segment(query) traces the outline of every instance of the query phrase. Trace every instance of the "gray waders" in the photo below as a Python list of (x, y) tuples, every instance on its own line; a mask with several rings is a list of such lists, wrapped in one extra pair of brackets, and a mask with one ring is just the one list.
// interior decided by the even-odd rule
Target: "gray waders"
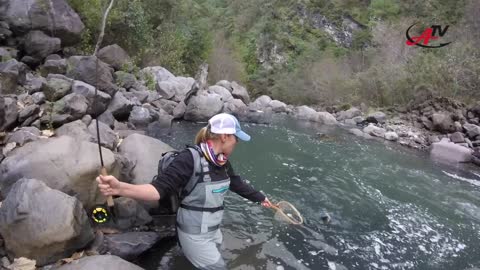
[(194, 161), (194, 171), (181, 196), (183, 198), (180, 203), (180, 207), (177, 212), (177, 218), (176, 222), (178, 239), (183, 252), (189, 261), (197, 268), (207, 270), (226, 269), (226, 265), (217, 247), (222, 243), (222, 234), (220, 230), (220, 224), (222, 220), (224, 209), (224, 197), (230, 186), (230, 179), (228, 176), (224, 179), (212, 181), (210, 174), (209, 163), (196, 149), (188, 148), (192, 153)]

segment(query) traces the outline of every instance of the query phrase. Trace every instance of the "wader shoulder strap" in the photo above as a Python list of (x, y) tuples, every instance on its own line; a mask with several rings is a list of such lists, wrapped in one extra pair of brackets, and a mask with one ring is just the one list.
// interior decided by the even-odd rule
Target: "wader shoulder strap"
[(187, 196), (191, 193), (201, 179), (203, 175), (202, 176), (203, 171), (200, 153), (198, 149), (197, 148), (199, 147), (188, 147), (188, 149), (191, 153), (193, 158), (194, 167), (192, 175), (189, 180), (188, 182), (182, 191), (180, 199), (180, 202)]

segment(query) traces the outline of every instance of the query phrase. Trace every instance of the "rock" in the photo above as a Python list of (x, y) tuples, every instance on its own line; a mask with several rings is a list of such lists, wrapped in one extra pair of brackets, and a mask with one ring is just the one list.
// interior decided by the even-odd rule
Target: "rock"
[(83, 116), (81, 120), (84, 124), (88, 126), (88, 124), (89, 126), (92, 120), (92, 117), (91, 116), (87, 114), (88, 115)]
[(145, 108), (140, 106), (135, 106), (131, 112), (128, 121), (130, 123), (137, 129), (145, 129), (148, 125), (153, 120), (148, 109)]
[(41, 31), (34, 30), (29, 32), (26, 36), (24, 45), (26, 53), (31, 56), (38, 59), (43, 59), (49, 55), (53, 53), (58, 52), (61, 48), (61, 40), (58, 38), (53, 38), (47, 35)]
[(284, 103), (280, 101), (276, 100), (272, 100), (269, 104), (269, 107), (271, 107), (274, 113), (279, 113), (287, 112), (287, 105)]
[(162, 67), (158, 66), (155, 66), (151, 67), (147, 67), (141, 70), (140, 73), (140, 78), (144, 81), (153, 80), (154, 84), (161, 81), (165, 81), (175, 77), (173, 74), (166, 69)]
[(474, 139), (479, 135), (480, 135), (480, 126), (479, 126), (472, 124), (466, 124), (462, 127), (465, 129), (466, 133), (469, 138)]
[(104, 62), (110, 65), (116, 70), (120, 70), (125, 65), (131, 62), (131, 60), (129, 56), (126, 51), (122, 49), (119, 45), (115, 44), (107, 46), (106, 46), (99, 50), (97, 55), (99, 59), (100, 59)]
[(355, 128), (353, 128), (349, 130), (350, 133), (360, 137), (363, 137), (364, 134), (363, 131), (360, 130)]
[(187, 105), (186, 110), (184, 115), (184, 119), (190, 121), (205, 121), (209, 119), (213, 116), (221, 112), (223, 108), (223, 102), (220, 95), (206, 92), (207, 91), (203, 91), (192, 97)]
[(192, 86), (195, 81), (193, 78), (175, 77), (176, 78), (171, 78), (167, 80), (161, 81), (156, 82), (156, 89), (159, 94), (163, 97), (167, 99), (172, 99), (179, 102), (184, 100), (187, 93), (192, 87)]
[(72, 80), (61, 75), (57, 76), (52, 74), (49, 74), (47, 78), (47, 83), (43, 85), (41, 89), (44, 93), (47, 100), (50, 101), (56, 101), (62, 98), (71, 92), (72, 86)]
[(109, 248), (109, 253), (120, 257), (126, 260), (132, 260), (136, 259), (139, 255), (152, 247), (161, 239), (160, 234), (155, 232), (129, 232), (124, 234), (110, 235), (105, 237), (107, 244)]
[(433, 128), (433, 122), (429, 120), (426, 116), (422, 116), (420, 119), (420, 120), (424, 127), (428, 130), (433, 130), (434, 126)]
[[(116, 133), (107, 125), (102, 122), (99, 122), (100, 140), (102, 146), (107, 148), (111, 150), (115, 150), (118, 143), (118, 137)], [(92, 121), (88, 126), (88, 130), (93, 138), (93, 142), (97, 143), (97, 141), (96, 120), (92, 120)]]
[[(128, 230), (136, 227), (145, 225), (152, 221), (152, 217), (148, 213), (137, 201), (129, 198), (124, 197), (120, 197), (115, 199), (115, 212), (117, 220), (115, 226), (121, 230)], [(113, 255), (119, 255), (118, 253)]]
[(268, 107), (263, 110), (255, 110), (249, 109), (249, 111), (247, 111), (246, 119), (244, 119), (242, 115), (239, 115), (240, 119), (243, 121), (260, 124), (268, 124), (272, 122), (272, 119), (273, 113), (272, 109)]
[(0, 131), (5, 131), (14, 128), (17, 123), (17, 120), (19, 112), (19, 108), (15, 99), (7, 97), (1, 97), (0, 95)]
[(97, 255), (93, 256), (88, 256), (59, 267), (54, 270), (88, 270), (92, 269), (113, 270), (144, 270), (144, 269), (129, 262), (124, 260), (119, 257), (111, 255)]
[[(32, 142), (26, 144), (22, 147), (17, 149), (4, 159), (0, 165), (0, 193), (4, 198), (8, 193), (12, 185), (18, 180), (22, 178), (34, 178), (44, 181), (50, 188), (57, 189), (70, 195), (77, 197), (87, 209), (91, 207), (97, 202), (104, 202), (105, 199), (97, 192), (97, 184), (95, 181), (99, 168), (98, 145), (94, 143), (79, 141), (73, 138), (66, 136), (57, 137), (53, 137)], [(108, 172), (115, 174), (112, 170), (114, 167), (114, 158), (113, 154), (109, 149), (102, 148), (104, 164)]]
[(163, 99), (159, 99), (159, 100), (152, 102), (152, 105), (167, 112), (168, 114), (173, 115), (174, 111), (177, 106), (178, 103), (170, 100)]
[(245, 104), (249, 104), (250, 102), (250, 98), (248, 92), (246, 88), (240, 85), (234, 81), (230, 84), (233, 90), (232, 91), (232, 95), (235, 99), (239, 99), (243, 101)]
[(216, 83), (217, 86), (220, 86), (226, 89), (227, 89), (231, 94), (233, 90), (232, 83), (226, 80), (221, 80)]
[(432, 158), (442, 161), (450, 163), (457, 163), (470, 162), (472, 158), (472, 151), (462, 146), (454, 144), (455, 143), (444, 141), (440, 141), (432, 144), (432, 146), (430, 154)]
[(349, 109), (348, 110), (339, 112), (336, 119), (339, 121), (345, 120), (347, 119), (351, 119), (355, 117), (359, 117), (363, 114), (362, 113), (358, 108), (353, 107)]
[(117, 92), (114, 96), (111, 102), (108, 107), (108, 109), (113, 115), (116, 119), (120, 121), (128, 119), (129, 115), (133, 108), (136, 104), (133, 102), (127, 99), (122, 92)]
[(100, 122), (102, 122), (111, 128), (113, 128), (114, 127), (115, 119), (112, 113), (108, 110), (107, 110), (97, 118)]
[(177, 104), (173, 111), (173, 115), (174, 119), (178, 119), (183, 118), (187, 107), (185, 103), (182, 101)]
[(38, 140), (41, 135), (41, 134), (40, 130), (34, 127), (22, 127), (14, 132), (10, 135), (6, 143), (10, 143), (15, 142), (18, 146), (22, 146), (27, 143), (30, 142)]
[(44, 65), (39, 68), (39, 71), (41, 75), (45, 77), (49, 74), (65, 74), (66, 72), (67, 67), (67, 63), (65, 59), (60, 59), (62, 60), (50, 60), (46, 61)]
[[(0, 47), (0, 62), (5, 62), (13, 58), (16, 58), (16, 52), (14, 57), (13, 55), (12, 57), (12, 53), (8, 50), (6, 49), (9, 47)], [(1, 28), (0, 31), (1, 32)], [(1, 36), (1, 33), (0, 34)]]
[(64, 46), (75, 44), (80, 41), (81, 36), (84, 26), (80, 18), (71, 7), (67, 4), (65, 0), (53, 0), (47, 3), (34, 0), (26, 0), (22, 1), (12, 0), (3, 0), (4, 9), (0, 10), (0, 15), (9, 25), (11, 30), (18, 35), (28, 32), (30, 30), (40, 30), (49, 33), (53, 33), (54, 36), (60, 38)]
[(26, 76), (26, 80), (24, 84), (24, 87), (27, 92), (32, 95), (34, 93), (41, 91), (43, 85), (46, 84), (47, 84), (47, 80), (45, 78), (41, 77), (34, 76), (33, 74), (29, 73), (27, 73)]
[(268, 107), (272, 101), (272, 100), (269, 96), (265, 95), (261, 95), (263, 96), (258, 97), (255, 101), (250, 104), (249, 105), (250, 108), (258, 110), (262, 110)]
[(17, 257), (26, 257), (36, 260), (38, 266), (56, 262), (60, 258), (68, 257), (76, 251), (84, 247), (94, 239), (94, 234), (82, 204), (75, 198), (50, 188), (40, 180), (23, 178), (19, 180), (13, 185), (0, 210), (0, 231), (5, 241), (6, 249)]
[[(142, 104), (146, 104), (149, 97), (149, 92), (147, 91), (142, 91), (130, 90), (130, 92), (129, 93), (136, 97), (138, 101)], [(176, 105), (176, 102), (175, 103)]]
[(298, 119), (301, 120), (316, 121), (318, 117), (317, 112), (313, 109), (307, 106), (303, 105), (296, 108), (294, 112), (294, 116)]
[(91, 85), (98, 87), (98, 89), (112, 96), (117, 92), (117, 86), (113, 82), (113, 77), (112, 73), (113, 71), (107, 64), (93, 56), (70, 56), (67, 61), (67, 76), (76, 80), (82, 81)]
[(387, 140), (392, 141), (397, 141), (399, 137), (397, 133), (392, 131), (393, 132), (387, 132), (384, 134), (384, 138)]
[(224, 113), (228, 113), (233, 115), (239, 118), (246, 116), (249, 111), (248, 107), (244, 104), (242, 100), (238, 99), (234, 99), (224, 104), (223, 111)]
[(213, 85), (215, 86), (210, 86), (208, 89), (209, 92), (218, 94), (219, 95), (222, 97), (223, 102), (228, 102), (233, 101), (234, 98), (233, 97), (231, 93), (227, 89), (217, 85)]
[(21, 123), (22, 123), (30, 117), (34, 115), (38, 118), (38, 115), (40, 111), (40, 107), (38, 105), (34, 104), (35, 105), (29, 105), (24, 108), (20, 110), (18, 117), (18, 122)]
[(321, 124), (328, 125), (336, 125), (337, 123), (337, 121), (334, 116), (327, 112), (317, 112), (317, 118), (316, 122), (323, 123)]
[(133, 177), (132, 179), (132, 183), (137, 184), (151, 183), (152, 179), (157, 173), (158, 162), (161, 157), (161, 153), (173, 150), (173, 148), (157, 139), (138, 134), (132, 134), (124, 139), (122, 143), (119, 147), (119, 152), (130, 158), (136, 165), (132, 172)]
[(64, 125), (60, 127), (55, 130), (55, 134), (57, 137), (64, 136), (68, 136), (73, 138), (77, 141), (95, 142), (94, 141), (94, 135), (91, 134), (87, 128), (87, 126), (84, 122), (80, 120), (76, 120), (76, 121), (71, 122)]
[(369, 115), (368, 116), (366, 119), (367, 122), (372, 123), (385, 123), (386, 119), (386, 114), (382, 112), (378, 111), (379, 112), (375, 112)]
[(121, 87), (126, 89), (130, 89), (131, 88), (137, 83), (136, 79), (134, 75), (126, 72), (120, 71), (116, 71), (114, 75), (116, 84)]
[(50, 60), (62, 60), (62, 57), (57, 54), (50, 54), (52, 55), (48, 55), (45, 59), (45, 63), (46, 62)]
[(465, 141), (465, 139), (462, 133), (460, 132), (456, 132), (450, 135), (450, 140), (454, 143), (464, 143)]
[(14, 59), (12, 59), (5, 62), (0, 62), (0, 95), (14, 94), (17, 90), (17, 86), (25, 83), (26, 79), (26, 75), (27, 69), (26, 65)]
[(67, 95), (58, 101), (54, 105), (54, 114), (65, 114), (70, 115), (69, 121), (80, 119), (86, 114), (88, 106), (88, 102), (86, 98), (82, 95), (76, 93), (72, 93)]
[(455, 127), (454, 122), (451, 118), (447, 113), (436, 113), (432, 115), (433, 129), (433, 130), (438, 131), (444, 134), (454, 132), (456, 131)]
[(386, 131), (385, 129), (377, 127), (372, 124), (369, 124), (368, 126), (363, 129), (363, 132), (373, 136), (384, 138)]
[(95, 87), (86, 83), (80, 81), (74, 80), (72, 86), (72, 92), (83, 96), (87, 99), (88, 103), (88, 107), (86, 113), (91, 115), (95, 117), (105, 112), (112, 98), (108, 94), (101, 91), (97, 89), (97, 94), (95, 94)]

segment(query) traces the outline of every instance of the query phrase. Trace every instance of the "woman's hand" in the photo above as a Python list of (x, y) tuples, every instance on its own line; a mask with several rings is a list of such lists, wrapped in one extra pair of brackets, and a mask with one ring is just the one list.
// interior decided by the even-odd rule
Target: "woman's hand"
[(262, 203), (261, 201), (261, 205), (267, 208), (270, 208), (274, 206), (269, 200), (266, 196), (265, 199)]
[(95, 180), (99, 183), (98, 186), (101, 192), (104, 196), (107, 196), (120, 195), (121, 189), (121, 183), (118, 179), (111, 175), (104, 176), (100, 175)]

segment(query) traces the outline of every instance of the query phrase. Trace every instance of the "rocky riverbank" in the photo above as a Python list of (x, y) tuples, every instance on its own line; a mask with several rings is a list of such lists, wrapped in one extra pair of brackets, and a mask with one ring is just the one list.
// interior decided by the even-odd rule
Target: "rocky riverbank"
[(353, 134), (367, 138), (377, 137), (419, 149), (433, 149), (431, 155), (447, 159), (451, 162), (475, 162), (480, 143), (480, 105), (469, 108), (458, 102), (425, 94), (406, 107), (373, 112), (363, 106), (342, 111), (335, 108), (316, 109), (306, 106), (292, 106), (264, 95), (252, 101), (246, 88), (236, 82), (220, 81), (213, 85), (207, 85), (208, 67), (203, 64), (196, 78), (176, 76), (161, 66), (136, 69), (126, 51), (114, 44), (103, 47), (96, 56), (77, 55), (71, 46), (80, 40), (83, 24), (78, 16), (64, 0), (54, 0), (46, 12), (34, 1), (29, 1), (24, 5), (18, 5), (15, 0), (9, 0), (0, 12), (0, 181), (0, 233), (2, 237), (0, 244), (1, 268), (18, 269), (22, 263), (28, 270), (35, 266), (47, 269), (92, 269), (102, 265), (108, 265), (107, 269), (140, 269), (129, 262), (165, 238), (174, 236), (171, 220), (165, 224), (154, 222), (153, 214), (169, 212), (168, 206), (163, 207), (123, 198), (115, 198), (116, 222), (106, 227), (93, 224), (89, 216), (93, 206), (106, 201), (98, 192), (94, 179), (100, 173), (95, 121), (99, 122), (103, 157), (107, 171), (126, 183), (149, 183), (155, 175), (160, 154), (173, 148), (147, 135), (169, 131), (173, 120), (203, 121), (220, 112), (232, 113), (243, 121), (267, 124), (271, 122), (273, 114), (288, 114), (302, 121), (308, 121), (322, 125), (337, 125), (350, 129)]

